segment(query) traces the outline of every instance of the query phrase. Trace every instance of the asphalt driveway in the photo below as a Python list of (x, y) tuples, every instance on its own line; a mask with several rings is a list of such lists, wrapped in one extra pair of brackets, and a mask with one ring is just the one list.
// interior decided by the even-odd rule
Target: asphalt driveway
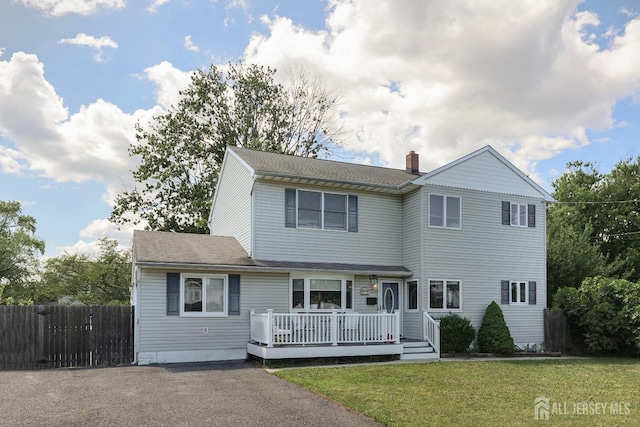
[(280, 379), (248, 362), (219, 362), (202, 364), (26, 371), (0, 371), (0, 425), (5, 426), (248, 426), (377, 426), (381, 425), (352, 412), (327, 399)]

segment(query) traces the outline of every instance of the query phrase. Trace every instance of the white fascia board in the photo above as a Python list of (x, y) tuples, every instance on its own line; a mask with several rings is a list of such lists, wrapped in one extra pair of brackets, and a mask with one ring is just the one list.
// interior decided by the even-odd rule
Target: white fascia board
[(231, 146), (227, 146), (225, 152), (223, 159), (215, 189), (212, 203), (208, 220), (208, 225), (211, 230), (211, 224), (213, 212), (213, 209), (216, 203), (219, 184), (220, 186), (221, 179), (220, 179), (225, 168), (228, 156), (231, 155), (250, 172), (253, 177), (255, 182), (255, 173), (253, 169), (242, 159), (233, 151)]

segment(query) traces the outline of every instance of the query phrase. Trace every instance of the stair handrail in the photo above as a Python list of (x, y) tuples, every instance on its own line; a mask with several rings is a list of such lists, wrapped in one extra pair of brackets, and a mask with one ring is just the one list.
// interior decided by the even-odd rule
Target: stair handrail
[(440, 320), (432, 318), (425, 310), (423, 313), (423, 339), (429, 343), (433, 348), (438, 357), (440, 357)]

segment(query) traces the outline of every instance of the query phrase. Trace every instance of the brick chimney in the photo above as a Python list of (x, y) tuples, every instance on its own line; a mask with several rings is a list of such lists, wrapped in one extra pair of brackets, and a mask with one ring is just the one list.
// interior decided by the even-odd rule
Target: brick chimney
[(419, 173), (419, 154), (415, 153), (416, 152), (412, 150), (407, 154), (406, 159), (406, 172), (412, 174), (418, 175)]

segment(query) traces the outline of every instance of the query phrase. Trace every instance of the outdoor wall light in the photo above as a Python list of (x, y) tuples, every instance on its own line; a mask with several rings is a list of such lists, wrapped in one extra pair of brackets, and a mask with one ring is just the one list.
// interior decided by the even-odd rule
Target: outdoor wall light
[(375, 275), (371, 274), (373, 275), (369, 275), (370, 284), (370, 288), (373, 290), (377, 290), (378, 286), (378, 279), (377, 275)]

